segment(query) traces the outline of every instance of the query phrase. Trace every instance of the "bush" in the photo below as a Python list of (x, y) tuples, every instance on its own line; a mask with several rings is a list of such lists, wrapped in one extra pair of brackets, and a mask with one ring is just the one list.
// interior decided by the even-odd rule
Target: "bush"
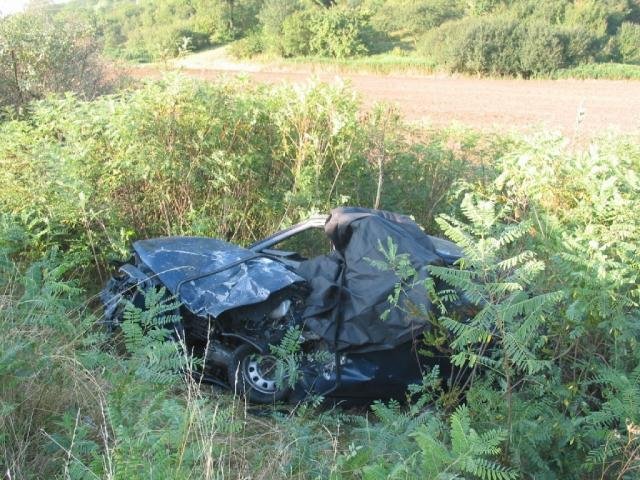
[(422, 0), (418, 1), (412, 0), (391, 0), (383, 3), (381, 7), (376, 11), (371, 20), (373, 25), (376, 29), (388, 32), (402, 31), (414, 35), (418, 35), (428, 30), (436, 27), (447, 21), (462, 17), (464, 13), (464, 3), (460, 1), (436, 0)]
[(264, 44), (262, 35), (258, 32), (252, 32), (245, 37), (232, 43), (229, 48), (229, 52), (235, 57), (239, 59), (245, 59), (250, 58), (264, 51)]
[(561, 68), (566, 67), (568, 63), (567, 52), (567, 39), (563, 32), (557, 29), (542, 23), (535, 23), (524, 26), (521, 38), (521, 44), (519, 48), (519, 73), (527, 77), (533, 74), (547, 74)]
[(607, 79), (630, 80), (640, 80), (640, 65), (634, 65), (615, 63), (592, 63), (588, 64), (584, 64), (571, 68), (558, 70), (549, 77), (556, 79), (562, 78), (581, 79)]
[[(304, 89), (252, 87), (245, 83), (211, 84), (175, 78), (114, 97), (105, 95), (88, 104), (72, 97), (46, 100), (33, 105), (33, 119), (0, 123), (0, 209), (20, 221), (31, 236), (38, 239), (32, 249), (37, 254), (54, 245), (60, 246), (79, 269), (89, 272), (105, 268), (109, 259), (126, 256), (129, 241), (140, 236), (197, 234), (248, 242), (278, 227), (281, 221), (295, 221), (310, 211), (324, 211), (345, 201), (370, 206), (375, 196), (375, 178), (363, 154), (369, 141), (359, 118), (359, 109), (354, 95), (343, 88), (312, 84)], [(453, 182), (462, 175), (473, 177), (471, 170), (445, 150), (446, 138), (425, 135), (425, 148), (396, 155), (386, 166), (381, 206), (391, 208), (408, 205), (403, 193), (409, 188), (400, 172), (408, 171), (425, 181), (409, 187), (416, 195), (416, 212), (423, 223), (430, 224), (436, 214), (448, 208), (442, 199)], [(462, 150), (467, 155), (478, 147), (472, 142)], [(436, 166), (449, 165), (447, 173)]]
[(188, 21), (193, 24), (193, 28), (209, 35), (209, 40), (212, 44), (228, 42), (256, 28), (258, 24), (257, 15), (262, 4), (262, 0), (236, 0), (232, 1), (224, 0), (202, 0), (187, 2), (194, 12)]
[(151, 61), (174, 56), (182, 52), (199, 50), (215, 44), (231, 41), (256, 28), (258, 23), (257, 16), (263, 0), (163, 0), (158, 1), (122, 2), (118, 1), (97, 8), (101, 19), (104, 33), (106, 50), (111, 56), (140, 61)]
[(149, 57), (155, 60), (165, 59), (177, 56), (191, 51), (195, 51), (206, 47), (210, 45), (210, 38), (208, 34), (199, 32), (192, 31), (188, 26), (182, 25), (175, 25), (162, 28), (153, 28), (153, 35), (150, 30), (146, 35), (153, 36), (153, 40), (150, 44), (145, 39), (145, 50), (149, 53)]
[(440, 64), (455, 72), (490, 75), (514, 75), (526, 77), (538, 74), (547, 74), (559, 69), (590, 60), (594, 55), (596, 39), (586, 31), (578, 28), (570, 29), (537, 21), (520, 23), (507, 17), (497, 18), (466, 18), (460, 21), (448, 22), (423, 37), (420, 42), (419, 49), (424, 54), (433, 55)]
[(268, 50), (272, 51), (279, 54), (284, 54), (283, 39), (284, 24), (287, 18), (303, 8), (299, 0), (266, 0), (258, 15), (264, 44)]
[(343, 58), (366, 54), (368, 49), (365, 39), (369, 28), (367, 16), (355, 9), (335, 7), (328, 9), (321, 9), (317, 8), (297, 11), (290, 15), (284, 20), (282, 28), (282, 53), (286, 56), (305, 56), (312, 55), (337, 58)]
[(73, 17), (53, 17), (43, 12), (29, 12), (6, 17), (0, 19), (0, 106), (11, 105), (19, 109), (32, 100), (44, 97), (48, 93), (74, 92), (83, 98), (92, 98), (106, 89), (102, 62), (99, 54), (101, 46), (97, 39), (96, 28), (91, 19), (80, 15)]
[(593, 61), (598, 54), (599, 45), (598, 38), (592, 32), (580, 27), (570, 28), (565, 26), (561, 31), (565, 39), (565, 51), (566, 65), (576, 65)]
[(307, 10), (302, 11), (297, 11), (286, 17), (282, 25), (282, 29), (281, 52), (283, 56), (307, 56), (311, 54), (311, 49), (310, 45), (313, 32), (310, 24), (313, 20), (313, 13)]
[(620, 58), (623, 63), (634, 64), (640, 65), (640, 25), (626, 22), (622, 24), (616, 37), (618, 51)]
[(467, 18), (459, 21), (447, 22), (437, 29), (427, 34), (420, 42), (420, 48), (422, 52), (434, 55), (438, 61), (452, 71), (477, 74), (502, 75), (516, 75), (521, 71), (520, 60), (521, 31), (518, 27), (518, 22), (506, 19), (476, 18)]
[(314, 15), (312, 23), (313, 34), (310, 40), (310, 50), (312, 55), (326, 56), (340, 58), (362, 55), (366, 54), (368, 49), (363, 36), (368, 27), (368, 17), (358, 10), (339, 8), (332, 8), (319, 14)]
[(545, 23), (551, 25), (560, 25), (564, 23), (567, 9), (571, 6), (572, 0), (548, 0), (541, 2), (538, 0), (519, 0), (511, 4), (507, 11), (509, 15), (513, 18), (519, 19), (523, 21), (536, 21)]
[(629, 0), (586, 0), (574, 3), (567, 11), (566, 16), (566, 23), (569, 25), (584, 28), (591, 32), (598, 37), (614, 34), (618, 28), (628, 15), (632, 12), (631, 3)]

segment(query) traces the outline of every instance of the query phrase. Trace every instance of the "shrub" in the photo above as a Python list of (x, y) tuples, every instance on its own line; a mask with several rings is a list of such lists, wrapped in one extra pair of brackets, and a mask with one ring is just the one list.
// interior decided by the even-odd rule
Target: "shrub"
[(640, 65), (640, 25), (627, 22), (622, 24), (616, 37), (618, 52), (623, 63), (636, 64)]
[(517, 75), (520, 71), (520, 30), (517, 22), (508, 19), (469, 18), (458, 21), (445, 23), (441, 27), (430, 33), (421, 41), (421, 50), (432, 52), (441, 63), (453, 71), (479, 74), (500, 75)]
[(367, 16), (356, 9), (336, 7), (328, 9), (309, 9), (295, 12), (284, 19), (282, 30), (282, 48), (284, 56), (300, 56), (313, 55), (338, 58), (343, 58), (365, 54), (368, 50), (365, 40), (366, 33), (368, 28)]
[(565, 27), (560, 30), (565, 39), (565, 65), (576, 65), (590, 62), (595, 59), (598, 53), (599, 45), (597, 37), (591, 32), (583, 28), (579, 27), (571, 28)]
[[(195, 32), (185, 25), (177, 25), (161, 28), (154, 28), (147, 31), (146, 35), (153, 36), (152, 44), (145, 40), (145, 50), (149, 52), (150, 57), (155, 60), (170, 58), (191, 51), (198, 50), (210, 45), (210, 38), (208, 34), (199, 32)], [(153, 30), (153, 35), (150, 31)]]
[(264, 44), (262, 35), (258, 32), (252, 32), (245, 37), (232, 43), (229, 48), (229, 52), (235, 57), (241, 59), (250, 58), (264, 51)]
[(283, 56), (306, 56), (311, 54), (311, 49), (310, 45), (313, 32), (310, 24), (313, 19), (313, 15), (309, 10), (297, 11), (286, 17), (282, 25), (282, 33), (281, 48)]
[(380, 30), (388, 32), (400, 31), (407, 32), (413, 35), (418, 35), (428, 30), (436, 27), (447, 21), (462, 17), (464, 13), (464, 3), (460, 1), (434, 0), (391, 0), (383, 3), (381, 7), (377, 9), (371, 20), (374, 27)]
[(584, 64), (571, 68), (558, 70), (551, 75), (551, 78), (593, 79), (603, 78), (601, 79), (636, 80), (640, 80), (640, 65), (634, 65), (615, 63), (592, 63), (588, 64)]
[(633, 11), (632, 4), (629, 0), (585, 0), (580, 2), (574, 2), (573, 6), (567, 11), (567, 23), (585, 28), (597, 35), (602, 36), (614, 34), (626, 18)]
[(256, 28), (258, 24), (257, 15), (262, 4), (261, 0), (203, 0), (196, 2), (188, 2), (193, 12), (189, 20), (194, 29), (208, 34), (210, 43), (221, 43), (230, 41)]
[(499, 7), (503, 2), (503, 0), (468, 0), (468, 8), (469, 12), (473, 15), (482, 15), (490, 13)]
[(284, 54), (283, 41), (283, 35), (285, 20), (294, 13), (302, 9), (302, 6), (299, 0), (266, 0), (258, 15), (259, 20), (264, 43), (267, 49), (279, 54)]
[(102, 64), (99, 53), (101, 47), (96, 36), (96, 27), (89, 18), (79, 15), (75, 17), (53, 17), (43, 12), (29, 12), (6, 17), (0, 19), (0, 106), (10, 105), (20, 108), (33, 99), (41, 98), (50, 93), (75, 92), (83, 98), (91, 98), (106, 89)]
[(538, 73), (547, 74), (566, 66), (568, 62), (567, 55), (567, 39), (563, 32), (557, 29), (542, 23), (527, 24), (523, 29), (519, 51), (519, 73), (528, 76)]
[(580, 28), (571, 29), (536, 21), (520, 23), (507, 17), (487, 18), (466, 18), (460, 21), (448, 22), (424, 36), (420, 42), (419, 50), (425, 54), (431, 54), (443, 65), (452, 71), (475, 74), (496, 75), (517, 75), (527, 77), (537, 74), (547, 74), (559, 69), (590, 60), (595, 52), (596, 39), (591, 34)]
[(313, 34), (310, 40), (310, 52), (314, 55), (342, 58), (366, 54), (368, 50), (363, 35), (367, 27), (368, 17), (358, 10), (341, 8), (332, 8), (313, 16), (312, 27)]
[(507, 11), (510, 16), (525, 21), (537, 21), (553, 25), (560, 25), (564, 23), (567, 9), (571, 6), (572, 0), (547, 0), (543, 2), (536, 0), (520, 0), (511, 4)]
[(258, 23), (257, 16), (263, 0), (174, 0), (152, 1), (147, 0), (133, 3), (119, 1), (97, 8), (104, 32), (106, 51), (111, 55), (122, 58), (141, 61), (151, 61), (173, 56), (185, 51), (202, 49), (214, 44), (231, 41), (256, 28)]

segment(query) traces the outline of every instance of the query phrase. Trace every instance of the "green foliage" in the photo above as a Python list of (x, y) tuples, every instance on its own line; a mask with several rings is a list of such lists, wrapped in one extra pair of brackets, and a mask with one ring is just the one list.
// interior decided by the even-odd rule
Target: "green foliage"
[(566, 16), (566, 20), (569, 25), (585, 27), (596, 35), (601, 37), (607, 34), (613, 34), (632, 11), (632, 2), (628, 0), (584, 0), (574, 2), (572, 6), (568, 10)]
[(434, 56), (442, 64), (452, 71), (491, 75), (515, 75), (528, 77), (537, 74), (549, 74), (559, 69), (590, 60), (595, 52), (594, 47), (596, 39), (588, 32), (579, 28), (570, 29), (538, 21), (525, 22), (509, 17), (483, 17), (481, 18), (466, 18), (460, 21), (447, 23), (427, 34), (420, 42), (420, 49), (426, 54)]
[[(64, 242), (67, 253), (77, 257), (78, 265), (101, 265), (107, 257), (124, 255), (131, 236), (193, 232), (249, 241), (275, 227), (285, 213), (297, 220), (297, 209), (324, 208), (348, 192), (351, 179), (342, 184), (338, 168), (346, 164), (358, 165), (354, 147), (359, 141), (356, 125), (356, 105), (341, 90), (314, 86), (292, 98), (290, 89), (242, 91), (242, 84), (210, 86), (176, 79), (117, 97), (104, 97), (88, 105), (71, 97), (34, 105), (34, 123), (21, 120), (1, 125), (4, 193), (3, 211), (34, 220), (28, 224), (42, 247), (59, 242), (67, 231), (70, 235)], [(265, 205), (280, 205), (280, 217), (265, 215)], [(327, 198), (328, 186), (336, 181), (334, 193)], [(269, 175), (275, 169), (285, 174)]]
[(606, 474), (615, 475), (622, 478), (640, 470), (640, 428), (638, 428), (640, 407), (638, 400), (640, 392), (640, 365), (627, 375), (610, 368), (602, 368), (593, 381), (603, 387), (603, 402), (600, 410), (590, 415), (587, 419), (591, 435), (599, 440), (602, 445), (588, 453), (588, 469), (594, 471), (600, 471), (602, 476)]
[(447, 21), (461, 17), (464, 13), (464, 2), (440, 0), (434, 1), (424, 0), (420, 1), (410, 0), (391, 0), (383, 2), (379, 8), (375, 9), (375, 13), (371, 20), (373, 26), (379, 30), (388, 32), (403, 31), (413, 35), (417, 35), (436, 27)]
[(298, 11), (302, 10), (303, 6), (299, 0), (266, 0), (258, 15), (261, 28), (260, 34), (267, 49), (279, 54), (284, 54), (284, 46), (282, 37), (284, 29), (284, 23), (287, 18)]
[[(368, 117), (359, 114), (359, 103), (348, 89), (316, 84), (298, 88), (249, 86), (246, 82), (209, 84), (172, 78), (88, 102), (72, 96), (32, 102), (24, 115), (0, 124), (0, 370), (0, 459), (13, 478), (47, 477), (174, 478), (388, 478), (538, 478), (542, 479), (633, 478), (639, 468), (638, 389), (640, 291), (638, 287), (640, 147), (636, 138), (605, 137), (584, 148), (559, 137), (505, 138), (457, 130), (422, 130), (404, 125), (385, 108)], [(422, 384), (411, 388), (405, 405), (375, 403), (370, 416), (316, 410), (310, 404), (261, 418), (250, 414), (226, 395), (213, 394), (180, 373), (195, 362), (174, 343), (166, 341), (177, 307), (162, 290), (146, 292), (145, 299), (127, 307), (122, 334), (115, 347), (98, 328), (83, 289), (95, 290), (110, 258), (125, 256), (131, 239), (166, 234), (198, 234), (246, 243), (282, 225), (343, 202), (371, 206), (380, 190), (380, 207), (412, 214), (434, 234), (437, 214), (441, 228), (465, 249), (465, 258), (454, 268), (432, 267), (434, 279), (421, 285), (441, 309), (457, 298), (473, 305), (479, 313), (470, 319), (432, 311), (433, 330), (427, 340), (453, 352), (453, 361), (469, 367), (464, 393), (442, 379), (437, 368), (426, 373)], [(416, 275), (403, 251), (383, 242), (387, 262), (409, 286)], [(293, 329), (274, 351), (283, 361), (283, 379), (288, 359), (299, 360), (299, 335)], [(400, 289), (389, 304), (403, 309)]]
[(258, 32), (248, 34), (246, 37), (236, 41), (230, 45), (229, 52), (235, 57), (241, 59), (250, 58), (264, 51), (264, 43), (262, 37)]
[(288, 330), (278, 345), (270, 345), (270, 352), (276, 357), (276, 381), (280, 389), (284, 386), (290, 387), (294, 387), (300, 378), (300, 371), (299, 369), (303, 354), (301, 347), (301, 328), (297, 326)]
[(507, 480), (518, 478), (517, 473), (491, 460), (501, 452), (500, 446), (506, 437), (506, 432), (495, 428), (479, 435), (472, 427), (468, 408), (460, 405), (451, 416), (447, 430), (434, 415), (425, 412), (420, 415), (411, 415), (406, 413), (395, 403), (385, 404), (378, 402), (373, 405), (372, 409), (378, 420), (378, 424), (368, 424), (365, 430), (370, 442), (365, 446), (352, 443), (349, 448), (349, 452), (339, 460), (341, 467), (356, 478), (375, 479), (390, 478), (395, 479), (410, 478), (449, 479), (465, 475), (465, 478)]
[(567, 78), (574, 79), (606, 79), (629, 80), (635, 80), (640, 79), (640, 66), (616, 63), (595, 63), (591, 64), (586, 64), (566, 69), (561, 69), (548, 76), (555, 79)]
[[(246, 244), (313, 211), (326, 211), (333, 205), (349, 202), (373, 206), (376, 188), (374, 168), (361, 154), (368, 144), (369, 129), (360, 128), (357, 99), (343, 87), (311, 84), (303, 88), (250, 86), (240, 81), (215, 85), (170, 77), (165, 81), (87, 103), (71, 97), (32, 104), (33, 117), (0, 124), (0, 203), (2, 211), (16, 219), (33, 241), (27, 252), (36, 256), (56, 245), (65, 252), (67, 260), (98, 281), (95, 272), (106, 271), (109, 259), (125, 258), (131, 240), (143, 236), (187, 234), (215, 236)], [(425, 132), (422, 146), (407, 147), (409, 140), (398, 138), (395, 152), (386, 164), (389, 174), (381, 190), (381, 206), (391, 209), (409, 207), (404, 193), (408, 188), (402, 174), (406, 169), (434, 186), (430, 190), (412, 183), (410, 189), (419, 194), (415, 215), (428, 225), (436, 214), (451, 208), (446, 194), (458, 177), (479, 174), (482, 170), (466, 166), (464, 158), (497, 155), (500, 150), (470, 140), (455, 154), (447, 140), (465, 133)]]
[(544, 346), (544, 337), (537, 335), (544, 323), (551, 306), (562, 298), (561, 291), (533, 296), (526, 292), (526, 287), (532, 284), (544, 267), (531, 251), (523, 250), (514, 255), (503, 255), (505, 250), (524, 236), (528, 228), (528, 224), (501, 225), (500, 220), (506, 213), (497, 211), (493, 202), (486, 200), (477, 200), (467, 194), (461, 204), (462, 211), (470, 223), (466, 224), (449, 217), (442, 217), (438, 220), (445, 234), (459, 245), (464, 250), (464, 259), (458, 269), (433, 266), (430, 270), (433, 275), (463, 294), (463, 298), (478, 307), (478, 312), (470, 319), (441, 318), (442, 323), (453, 333), (451, 346), (459, 352), (452, 357), (453, 364), (475, 367), (478, 363), (505, 376), (507, 395), (512, 387), (513, 376), (520, 373), (535, 374), (548, 367), (538, 358), (537, 351)]
[[(257, 15), (262, 4), (261, 0), (164, 0), (160, 2), (148, 0), (134, 3), (120, 0), (114, 0), (102, 3), (95, 9), (101, 21), (102, 34), (105, 40), (105, 50), (109, 55), (134, 61), (145, 62), (166, 59), (187, 51), (199, 50), (223, 42), (227, 42), (245, 34), (257, 26)], [(76, 4), (67, 8), (79, 8)]]
[(621, 61), (626, 64), (633, 64), (640, 65), (640, 25), (632, 23), (626, 22), (621, 25), (616, 37), (617, 45)]
[(136, 294), (144, 297), (144, 306), (136, 307), (133, 302), (127, 301), (123, 311), (123, 320), (121, 324), (124, 347), (130, 355), (129, 361), (129, 369), (135, 372), (136, 376), (145, 381), (162, 384), (176, 383), (178, 374), (192, 363), (185, 352), (181, 351), (179, 343), (171, 341), (173, 332), (173, 326), (181, 322), (181, 318), (177, 312), (180, 304), (167, 298), (167, 294), (164, 288), (157, 289), (153, 288), (141, 291)]
[[(639, 225), (635, 217), (640, 153), (636, 142), (605, 141), (587, 151), (568, 155), (558, 138), (542, 137), (518, 146), (499, 163), (500, 175), (488, 185), (468, 184), (459, 215), (440, 217), (438, 221), (447, 235), (464, 249), (464, 257), (455, 268), (430, 267), (440, 287), (438, 300), (433, 281), (423, 284), (434, 304), (445, 311), (456, 299), (476, 306), (472, 317), (429, 316), (435, 331), (425, 337), (428, 346), (450, 347), (454, 364), (469, 367), (463, 379), (470, 416), (479, 429), (503, 428), (510, 463), (525, 476), (539, 478), (632, 477), (638, 468), (637, 387), (637, 347), (640, 334), (636, 320), (639, 310), (637, 243)], [(401, 291), (419, 286), (409, 258), (393, 245), (386, 245), (382, 268), (392, 268), (399, 277), (399, 287), (389, 300), (392, 308), (403, 308)], [(448, 406), (452, 394), (441, 392), (437, 405)], [(450, 331), (448, 342), (440, 340), (440, 327)]]
[(549, 74), (562, 68), (587, 61), (592, 51), (592, 46), (595, 40), (586, 31), (578, 29), (571, 30), (550, 28), (546, 25), (541, 23), (534, 23), (529, 25), (524, 34), (519, 54), (520, 66), (520, 73), (526, 76), (537, 74)]
[(63, 15), (54, 16), (40, 11), (36, 11), (0, 18), (0, 107), (11, 106), (20, 109), (32, 100), (41, 98), (50, 93), (76, 92), (82, 98), (92, 98), (105, 89), (106, 85), (103, 75), (103, 67), (99, 55), (101, 47), (97, 39), (97, 31), (94, 18), (84, 15), (69, 16)]
[(470, 74), (520, 76), (549, 75), (558, 70), (595, 61), (634, 63), (637, 40), (634, 28), (640, 20), (640, 7), (633, 0), (550, 0), (542, 2), (531, 0), (420, 0), (369, 0), (337, 1), (289, 0), (146, 0), (133, 3), (126, 0), (104, 0), (96, 6), (87, 0), (76, 0), (61, 10), (70, 12), (82, 9), (96, 15), (96, 31), (104, 43), (104, 51), (110, 56), (136, 62), (159, 61), (232, 41), (231, 53), (238, 58), (248, 58), (264, 52), (288, 58), (312, 58), (357, 59), (386, 53), (399, 63), (404, 56), (414, 54), (433, 67)]
[(281, 53), (285, 56), (306, 56), (313, 55), (342, 58), (367, 54), (367, 46), (364, 39), (367, 25), (367, 16), (357, 9), (341, 8), (336, 7), (327, 10), (317, 9), (310, 9), (297, 11), (286, 17), (282, 25), (282, 40)]

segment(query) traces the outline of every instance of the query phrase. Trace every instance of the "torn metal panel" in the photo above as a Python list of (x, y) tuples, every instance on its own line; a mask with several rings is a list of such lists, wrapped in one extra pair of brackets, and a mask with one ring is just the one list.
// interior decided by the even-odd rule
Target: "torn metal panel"
[(225, 311), (235, 308), (259, 303), (267, 299), (271, 294), (296, 283), (304, 280), (281, 263), (262, 256), (256, 256), (254, 252), (220, 240), (201, 237), (165, 237), (134, 242), (134, 249), (143, 263), (156, 275), (172, 294), (178, 296), (183, 305), (193, 313), (200, 316), (210, 315), (216, 317)]

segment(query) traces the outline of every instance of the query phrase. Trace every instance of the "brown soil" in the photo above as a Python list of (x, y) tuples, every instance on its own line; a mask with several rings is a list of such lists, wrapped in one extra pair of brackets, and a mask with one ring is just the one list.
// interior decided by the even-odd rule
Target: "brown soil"
[[(271, 71), (266, 67), (256, 71), (240, 67), (237, 71), (229, 67), (223, 70), (182, 68), (181, 72), (189, 76), (209, 80), (240, 74), (248, 76), (258, 82), (273, 83), (306, 83), (312, 76), (326, 82), (348, 81), (361, 96), (365, 107), (380, 101), (396, 103), (407, 119), (413, 121), (422, 121), (438, 125), (458, 123), (476, 128), (524, 131), (542, 127), (560, 131), (567, 135), (574, 136), (578, 127), (578, 135), (591, 137), (610, 129), (627, 133), (640, 133), (640, 82), (604, 80), (529, 80), (464, 78), (409, 75), (340, 74), (303, 71)], [(145, 67), (132, 69), (129, 73), (137, 78), (162, 76), (159, 70)]]

